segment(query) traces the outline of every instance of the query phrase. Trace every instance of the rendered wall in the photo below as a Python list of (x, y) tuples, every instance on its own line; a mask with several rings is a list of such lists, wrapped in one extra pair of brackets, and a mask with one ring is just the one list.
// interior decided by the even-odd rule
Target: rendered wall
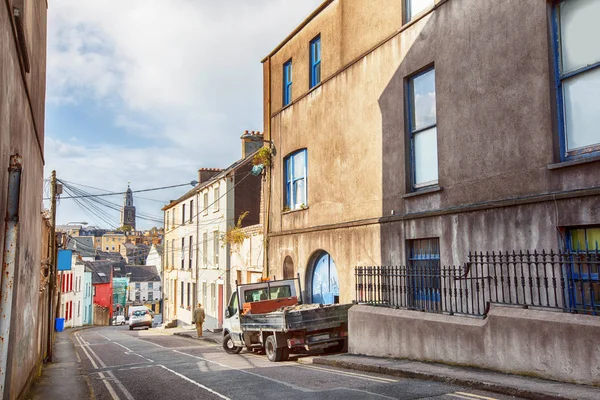
[[(37, 373), (45, 355), (45, 339), (39, 336), (47, 334), (47, 309), (48, 295), (46, 291), (40, 291), (41, 269), (42, 224), (41, 213), (44, 159), (43, 155), (46, 53), (46, 1), (27, 1), (24, 8), (21, 2), (2, 0), (0, 6), (0, 235), (0, 254), (3, 254), (8, 182), (8, 169), (10, 156), (18, 154), (23, 158), (20, 193), (18, 231), (15, 273), (12, 290), (13, 305), (10, 320), (10, 334), (8, 338), (9, 348), (4, 398), (9, 399), (17, 398), (27, 387)], [(30, 67), (29, 72), (25, 71), (18, 45), (13, 15), (13, 4), (21, 7), (23, 27)]]
[(531, 310), (493, 305), (486, 319), (480, 319), (358, 305), (349, 310), (349, 353), (466, 365), (511, 373), (531, 375), (553, 380), (595, 385), (600, 385), (600, 349), (596, 344), (600, 331), (600, 318), (559, 312)]

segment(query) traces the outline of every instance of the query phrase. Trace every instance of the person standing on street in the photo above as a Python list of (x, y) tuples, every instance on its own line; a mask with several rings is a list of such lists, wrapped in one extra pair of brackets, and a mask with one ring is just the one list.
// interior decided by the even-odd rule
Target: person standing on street
[(205, 312), (203, 308), (201, 303), (198, 303), (196, 309), (194, 310), (192, 323), (195, 323), (197, 331), (198, 337), (202, 337), (202, 329), (203, 323), (205, 319)]

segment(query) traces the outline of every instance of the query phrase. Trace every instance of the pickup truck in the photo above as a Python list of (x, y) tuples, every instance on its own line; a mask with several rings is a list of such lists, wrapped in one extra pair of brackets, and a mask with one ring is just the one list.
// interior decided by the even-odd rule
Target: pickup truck
[(343, 305), (303, 304), (299, 278), (283, 280), (268, 280), (257, 283), (238, 285), (236, 281), (236, 290), (232, 295), (225, 313), (223, 328), (223, 349), (230, 354), (237, 354), (245, 347), (249, 350), (264, 350), (269, 360), (275, 362), (287, 360), (291, 352), (313, 351), (332, 352), (341, 351), (345, 346), (347, 338), (348, 310), (352, 304)]

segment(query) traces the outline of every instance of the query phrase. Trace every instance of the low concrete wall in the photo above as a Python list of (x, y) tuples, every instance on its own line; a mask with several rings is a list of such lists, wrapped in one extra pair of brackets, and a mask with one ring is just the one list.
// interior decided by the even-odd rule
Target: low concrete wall
[(479, 367), (517, 374), (531, 375), (553, 380), (595, 385), (600, 385), (600, 317), (589, 316), (497, 306), (493, 306), (485, 320), (471, 318), (357, 305), (349, 310), (349, 352), (354, 354), (411, 359)]

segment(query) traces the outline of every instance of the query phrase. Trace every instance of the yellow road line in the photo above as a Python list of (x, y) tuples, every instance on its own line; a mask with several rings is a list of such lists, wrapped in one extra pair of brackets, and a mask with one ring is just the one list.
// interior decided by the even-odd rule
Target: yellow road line
[(497, 400), (497, 399), (489, 397), (479, 395), (470, 393), (462, 392), (455, 392), (456, 394), (466, 396), (471, 398), (475, 398), (485, 400)]
[(329, 369), (306, 365), (295, 365), (295, 367), (300, 368), (316, 370), (323, 371), (328, 373), (350, 377), (354, 377), (360, 379), (375, 381), (383, 383), (394, 383), (399, 381), (396, 380), (385, 378), (376, 377), (368, 375), (336, 370)]

